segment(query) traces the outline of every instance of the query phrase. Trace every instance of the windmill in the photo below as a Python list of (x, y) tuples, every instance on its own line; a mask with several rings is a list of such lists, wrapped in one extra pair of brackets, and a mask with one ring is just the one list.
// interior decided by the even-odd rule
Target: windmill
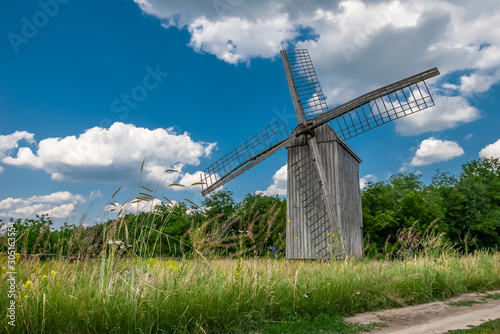
[(438, 68), (433, 68), (370, 92), (332, 109), (328, 107), (307, 49), (281, 50), (281, 55), (298, 125), (290, 135), (285, 136), (278, 122), (272, 124), (206, 168), (202, 176), (202, 195), (205, 196), (285, 147), (287, 151), (287, 200), (286, 257), (290, 259), (322, 259), (349, 256), (362, 256), (363, 249), (361, 199), (359, 184), (359, 165), (362, 161), (344, 141), (378, 126), (433, 106), (434, 102), (425, 80), (440, 74)]

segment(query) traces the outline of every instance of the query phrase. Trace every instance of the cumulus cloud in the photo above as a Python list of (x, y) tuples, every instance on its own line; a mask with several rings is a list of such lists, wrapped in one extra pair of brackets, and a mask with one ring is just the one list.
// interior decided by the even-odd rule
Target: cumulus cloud
[(19, 141), (24, 140), (30, 144), (34, 143), (34, 134), (23, 131), (17, 131), (9, 135), (0, 135), (0, 159), (2, 159), (6, 156), (14, 149), (18, 148), (19, 144), (18, 143)]
[(150, 212), (154, 210), (156, 206), (160, 206), (163, 202), (159, 199), (155, 198), (149, 201), (141, 201), (135, 200), (121, 204), (119, 203), (115, 203), (108, 205), (104, 207), (104, 211), (111, 212), (116, 212), (122, 214), (131, 213), (146, 212)]
[(0, 217), (11, 218), (32, 218), (38, 215), (47, 214), (52, 218), (66, 218), (75, 215), (75, 210), (77, 205), (86, 201), (84, 196), (77, 194), (73, 194), (67, 191), (61, 191), (47, 195), (35, 196), (27, 198), (14, 198), (10, 197), (0, 201)]
[(479, 157), (482, 158), (499, 158), (500, 156), (500, 139), (493, 143), (488, 145), (482, 149), (479, 153)]
[(190, 173), (185, 173), (182, 177), (179, 182), (180, 184), (185, 186), (188, 190), (198, 192), (202, 189), (200, 184), (196, 184), (201, 182), (201, 177), (203, 172), (199, 171), (196, 172), (192, 174)]
[(250, 58), (260, 57), (265, 58), (271, 58), (275, 57), (279, 50), (286, 47), (285, 42), (297, 36), (297, 34), (286, 14), (265, 20), (249, 21), (238, 17), (234, 18), (229, 18), (219, 21), (211, 21), (203, 17), (199, 18), (189, 25), (188, 30), (192, 34), (190, 44), (196, 51), (204, 51), (215, 55), (220, 59), (233, 64), (240, 62), (246, 61)]
[(431, 131), (439, 131), (455, 127), (459, 124), (468, 123), (480, 118), (481, 115), (478, 109), (470, 105), (468, 101), (464, 98), (459, 96), (438, 96), (434, 97), (436, 105), (432, 108), (426, 109), (410, 116), (396, 121), (396, 132), (402, 135), (408, 136), (415, 135)]
[(414, 156), (410, 164), (412, 166), (419, 166), (428, 165), (439, 162), (447, 161), (453, 158), (460, 156), (464, 154), (464, 150), (460, 147), (458, 143), (452, 141), (442, 140), (437, 139), (430, 137), (429, 139), (423, 140), (416, 151)]
[[(447, 89), (453, 89), (464, 95), (483, 92), (500, 80), (500, 36), (493, 28), (500, 19), (500, 6), (497, 0), (483, 0), (480, 6), (468, 1), (426, 0), (415, 2), (382, 0), (360, 1), (305, 1), (257, 0), (253, 1), (231, 0), (204, 1), (200, 0), (173, 1), (151, 0), (134, 0), (146, 14), (159, 18), (164, 26), (187, 30), (191, 35), (190, 46), (197, 51), (207, 52), (228, 63), (245, 63), (254, 58), (271, 58), (279, 56), (278, 49), (288, 46), (309, 49), (328, 101), (333, 106), (360, 95), (370, 90), (437, 65), (443, 74), (467, 70), (468, 74), (461, 77), (459, 85), (448, 85)], [(312, 34), (303, 34), (304, 29)]]
[[(132, 125), (116, 122), (109, 129), (96, 127), (87, 130), (78, 136), (70, 136), (63, 138), (49, 138), (41, 140), (35, 153), (28, 147), (20, 147), (16, 157), (6, 157), (2, 161), (6, 164), (34, 169), (41, 169), (50, 174), (53, 180), (62, 181), (75, 181), (90, 180), (96, 182), (116, 183), (128, 185), (137, 183), (140, 176), (140, 166), (145, 158), (145, 162), (142, 172), (142, 180), (149, 182), (157, 182), (161, 179), (163, 183), (167, 185), (173, 182), (182, 175), (182, 170), (186, 165), (197, 166), (200, 162), (200, 157), (209, 157), (216, 143), (194, 142), (188, 133), (176, 133), (172, 128), (152, 130)], [(169, 168), (175, 168), (180, 173), (164, 173)]]
[(377, 182), (378, 178), (375, 176), (371, 174), (369, 174), (359, 179), (359, 181), (360, 189), (361, 189), (365, 188), (368, 183), (371, 182)]
[(284, 165), (274, 174), (272, 178), (273, 180), (273, 184), (269, 186), (266, 190), (262, 191), (256, 191), (256, 193), (268, 196), (273, 196), (275, 195), (282, 196), (287, 194), (287, 165)]

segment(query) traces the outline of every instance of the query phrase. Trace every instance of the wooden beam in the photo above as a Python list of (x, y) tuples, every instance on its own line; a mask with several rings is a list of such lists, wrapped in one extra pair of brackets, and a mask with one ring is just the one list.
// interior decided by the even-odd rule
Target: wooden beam
[(291, 69), (286, 51), (285, 49), (280, 51), (285, 72), (289, 89), (293, 103), (298, 123), (299, 124), (305, 124), (306, 120), (305, 116), (300, 100)]
[[(323, 197), (328, 218), (332, 227), (334, 227), (337, 233), (341, 230), (340, 220), (338, 219), (339, 213), (335, 214), (335, 202), (337, 202), (332, 196), (327, 186), (326, 176), (324, 172), (323, 167), (321, 156), (319, 152), (318, 145), (315, 137), (310, 137), (312, 138), (308, 138), (308, 143), (311, 150), (313, 161), (314, 161), (320, 182), (320, 185)], [(342, 240), (342, 236), (340, 233), (342, 248), (344, 254), (339, 254), (343, 257), (345, 254), (345, 246)]]

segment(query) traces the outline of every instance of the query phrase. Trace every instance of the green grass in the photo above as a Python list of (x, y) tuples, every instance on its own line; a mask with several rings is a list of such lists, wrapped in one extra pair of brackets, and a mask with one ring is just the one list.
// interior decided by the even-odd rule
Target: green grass
[(500, 319), (496, 319), (498, 320), (494, 320), (486, 322), (479, 326), (470, 329), (458, 330), (454, 330), (447, 332), (450, 334), (496, 334), (500, 333)]
[(467, 300), (466, 300), (458, 300), (460, 301), (452, 302), (448, 302), (448, 305), (455, 306), (466, 306), (470, 307), (475, 304), (483, 304), (487, 302), (483, 301)]
[[(339, 323), (338, 318), (356, 313), (412, 305), (455, 296), (463, 293), (498, 289), (500, 285), (500, 253), (478, 253), (464, 257), (447, 254), (435, 258), (418, 257), (401, 262), (357, 260), (322, 262), (290, 261), (258, 258), (242, 260), (209, 259), (173, 260), (120, 260), (105, 256), (83, 262), (60, 260), (46, 262), (20, 261), (17, 265), (16, 314), (18, 327), (10, 328), (5, 317), (0, 317), (0, 328), (10, 333), (204, 333), (245, 333), (265, 330), (272, 332), (290, 325), (285, 321), (292, 319), (299, 330), (311, 325), (313, 330), (327, 324), (344, 327), (346, 333), (354, 327)], [(7, 283), (0, 285), (0, 308), (5, 309), (9, 300), (7, 296)], [(0, 279), (6, 281), (6, 270), (1, 270)]]
[(492, 294), (482, 297), (485, 299), (492, 299), (496, 300), (500, 299), (500, 293), (494, 293), (496, 294)]

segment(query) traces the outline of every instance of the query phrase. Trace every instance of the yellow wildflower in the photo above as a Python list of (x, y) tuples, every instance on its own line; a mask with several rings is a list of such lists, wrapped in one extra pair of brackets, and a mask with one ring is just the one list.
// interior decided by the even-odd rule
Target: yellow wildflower
[(48, 277), (45, 275), (42, 276), (43, 280), (44, 279)]
[(52, 270), (51, 273), (52, 275), (56, 275), (58, 273), (56, 271)]
[(27, 298), (29, 296), (25, 295), (24, 296), (23, 298)]
[(2, 268), (2, 270), (6, 270), (7, 269), (4, 265)]
[(18, 260), (20, 258), (20, 254), (19, 253), (15, 253), (15, 258)]
[(29, 280), (27, 281), (26, 282), (24, 286), (25, 290), (26, 289), (30, 286), (32, 282)]

